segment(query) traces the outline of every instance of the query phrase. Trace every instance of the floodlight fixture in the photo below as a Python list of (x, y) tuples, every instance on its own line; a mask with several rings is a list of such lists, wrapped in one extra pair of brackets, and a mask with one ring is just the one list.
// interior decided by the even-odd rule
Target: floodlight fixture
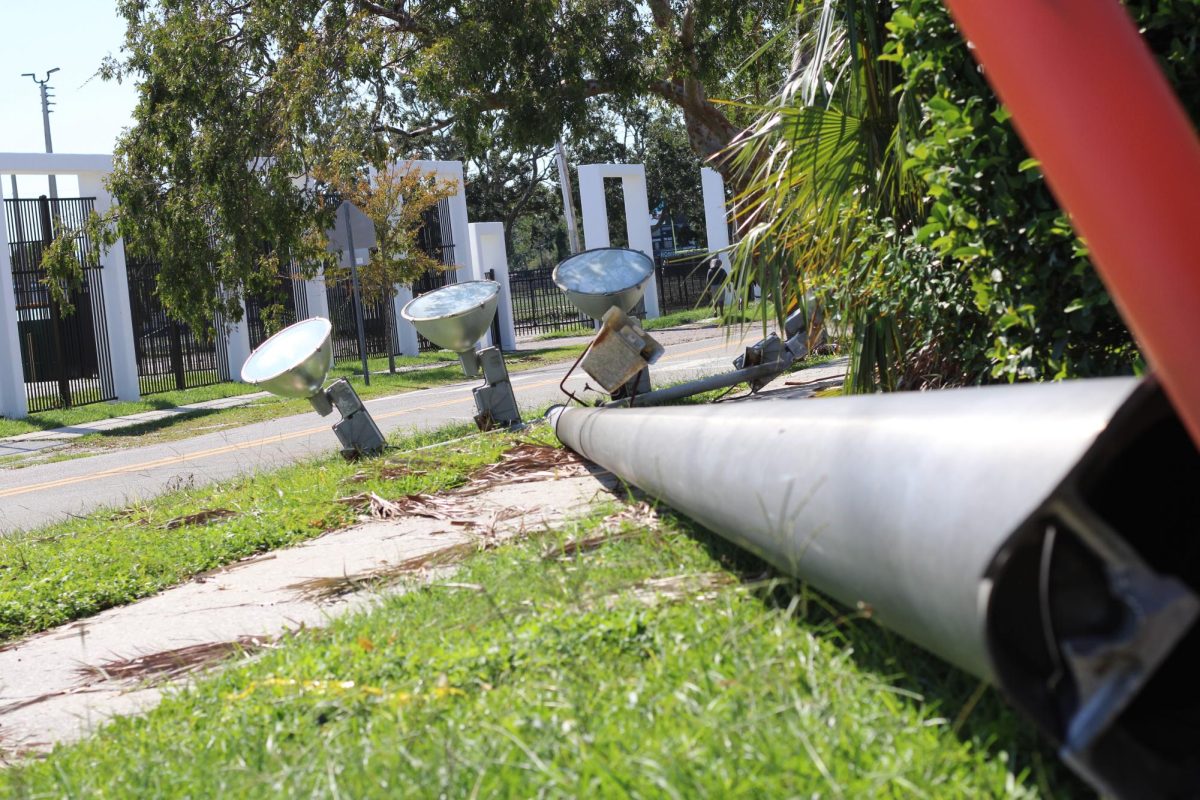
[(422, 336), (440, 347), (458, 353), (466, 377), (477, 377), (482, 366), (485, 385), (473, 390), (477, 413), (475, 420), (478, 427), (484, 431), (497, 426), (509, 427), (521, 424), (520, 416), (501, 351), (495, 346), (476, 351), (476, 345), (487, 331), (496, 315), (501, 286), (491, 280), (476, 280), (448, 285), (421, 295), (409, 301), (401, 311), (401, 315), (412, 324)]
[[(587, 250), (568, 257), (554, 268), (552, 279), (574, 306), (600, 324), (598, 334), (581, 360), (583, 369), (616, 399), (650, 391), (649, 365), (663, 352), (661, 346), (643, 330), (631, 312), (643, 297), (647, 286), (654, 274), (654, 261), (644, 253), (632, 249), (605, 247)], [(617, 386), (613, 386), (614, 375), (627, 374), (627, 379)], [(565, 377), (562, 386), (565, 393)]]
[(382, 433), (347, 379), (339, 379), (325, 389), (324, 382), (333, 363), (332, 326), (329, 320), (314, 316), (287, 327), (270, 337), (252, 352), (240, 371), (243, 382), (261, 387), (278, 396), (293, 398), (307, 398), (319, 415), (328, 416), (336, 407), (343, 419), (332, 427), (342, 446), (342, 455), (348, 459), (380, 453), (386, 444)]
[(581, 252), (562, 261), (555, 267), (552, 277), (554, 282), (580, 311), (595, 320), (600, 321), (612, 306), (627, 314), (632, 311), (642, 297), (654, 273), (654, 264), (651, 258), (642, 252), (623, 248), (598, 248)]
[(474, 347), (487, 331), (497, 311), (500, 285), (494, 281), (479, 280), (451, 284), (418, 296), (407, 303), (401, 311), (402, 316), (411, 322), (422, 336), (442, 348), (458, 353), (465, 374), (469, 377), (477, 377), (479, 370), (479, 357)]

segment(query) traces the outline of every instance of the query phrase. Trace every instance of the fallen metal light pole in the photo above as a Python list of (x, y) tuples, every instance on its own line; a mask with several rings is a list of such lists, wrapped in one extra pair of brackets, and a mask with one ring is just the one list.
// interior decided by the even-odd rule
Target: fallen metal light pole
[(1196, 626), (1200, 580), (1200, 457), (1158, 386), (1129, 379), (1098, 380), (826, 399), (656, 408), (565, 408), (551, 412), (557, 435), (567, 446), (731, 540), (848, 605), (864, 604), (878, 621), (962, 668), (993, 682), (1059, 746), (1062, 757), (1101, 792), (1121, 797), (1195, 796), (1200, 789), (1200, 770), (1194, 749), (1200, 737), (1200, 627)]
[[(776, 377), (793, 364), (792, 359), (787, 359), (734, 370), (650, 391), (632, 398), (638, 407), (661, 405), (702, 393), (735, 386), (742, 383), (748, 383)], [(624, 397), (604, 404), (605, 408), (628, 407), (631, 403), (631, 398)]]

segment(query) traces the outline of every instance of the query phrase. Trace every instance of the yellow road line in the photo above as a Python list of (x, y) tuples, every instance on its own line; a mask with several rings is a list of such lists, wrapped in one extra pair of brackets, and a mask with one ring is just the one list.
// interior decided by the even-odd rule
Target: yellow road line
[[(150, 461), (116, 467), (106, 470), (29, 485), (0, 490), (0, 498), (12, 497), (44, 490), (63, 487), (102, 478), (131, 473), (177, 464), (286, 441), (322, 432), (328, 429), (324, 425), (301, 430), (218, 447), (191, 453), (175, 455)], [(443, 402), (372, 415), (377, 419), (387, 419), (420, 411), (441, 408), (461, 402), (465, 398), (458, 397)], [(660, 360), (665, 361), (677, 356), (689, 356), (724, 348), (727, 344), (718, 344), (685, 352), (666, 355)], [(523, 390), (558, 384), (560, 378), (520, 386)], [(462, 387), (461, 391), (470, 391), (471, 387)]]

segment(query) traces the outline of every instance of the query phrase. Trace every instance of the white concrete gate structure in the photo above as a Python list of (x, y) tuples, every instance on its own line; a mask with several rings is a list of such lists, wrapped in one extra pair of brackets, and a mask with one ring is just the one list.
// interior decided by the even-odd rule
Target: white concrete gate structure
[[(114, 386), (118, 400), (137, 400), (140, 396), (133, 328), (123, 242), (119, 240), (103, 257), (104, 267), (101, 271), (106, 325)], [(11, 418), (27, 416), (28, 410), (18, 331), (18, 318), (7, 227), (0, 218), (0, 415)], [(95, 197), (94, 211), (101, 214), (111, 208), (113, 200), (104, 185), (104, 179), (112, 170), (112, 154), (26, 153), (0, 153), (0, 174), (19, 175), (74, 175), (78, 177), (81, 196)], [(0, 185), (0, 209), (5, 198)]]
[(498, 346), (504, 351), (516, 350), (515, 327), (503, 222), (484, 222), (469, 224), (472, 259), (480, 278), (485, 278), (488, 271), (492, 271), (501, 288), (497, 311), (501, 342), (493, 342), (490, 329), (484, 341), (491, 346)]
[(705, 167), (701, 169), (702, 194), (705, 217), (707, 249), (710, 253), (719, 252), (724, 267), (729, 270), (731, 266), (729, 250), (730, 241), (729, 230), (729, 218), (725, 198), (724, 182), (722, 176), (713, 169)]
[[(421, 161), (401, 162), (456, 184), (456, 192), (447, 199), (456, 281), (482, 280), (486, 271), (493, 270), (502, 289), (499, 313), (502, 348), (515, 349), (515, 335), (502, 223), (469, 224), (462, 161)], [(106, 326), (115, 389), (119, 400), (138, 400), (140, 389), (123, 241), (119, 240), (104, 254), (102, 275)], [(8, 234), (0, 214), (0, 416), (15, 418), (26, 417), (28, 410), (18, 331), (18, 319)], [(27, 175), (77, 175), (82, 196), (95, 198), (95, 210), (100, 214), (110, 209), (114, 201), (103, 182), (112, 169), (112, 154), (48, 154), (0, 153), (0, 174)], [(630, 224), (630, 241), (652, 257), (643, 167), (639, 165), (601, 165), (612, 178), (628, 172), (633, 185), (626, 188), (626, 203)], [(241, 367), (251, 351), (246, 319), (225, 328), (225, 346), (231, 380), (239, 380)], [(399, 354), (416, 355), (418, 344), (416, 329), (399, 315), (399, 310), (412, 296), (410, 287), (399, 287), (395, 300), (396, 338)], [(326, 288), (322, 275), (303, 282), (309, 316), (329, 316)], [(603, 206), (603, 185), (600, 181), (600, 212), (603, 218), (603, 243), (588, 246), (607, 246), (607, 221)], [(657, 293), (653, 286), (647, 291), (647, 308), (657, 315)], [(0, 185), (0, 210), (5, 196)], [(485, 341), (491, 343), (491, 332)]]
[[(578, 166), (579, 187), (585, 248), (592, 249), (610, 246), (608, 219), (604, 191), (604, 178), (616, 178), (621, 180), (629, 245), (630, 249), (639, 250), (654, 260), (651, 226), (652, 220), (648, 206), (648, 196), (644, 164), (590, 164)], [(655, 318), (659, 316), (658, 290), (656, 277), (652, 277), (645, 291), (646, 318)]]

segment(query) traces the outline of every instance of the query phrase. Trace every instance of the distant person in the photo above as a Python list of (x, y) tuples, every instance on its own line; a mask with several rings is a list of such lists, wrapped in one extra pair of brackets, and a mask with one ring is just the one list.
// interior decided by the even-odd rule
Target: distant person
[(709, 261), (706, 278), (706, 286), (710, 301), (713, 305), (719, 317), (723, 317), (726, 303), (726, 282), (728, 278), (728, 274), (719, 255), (713, 255)]

